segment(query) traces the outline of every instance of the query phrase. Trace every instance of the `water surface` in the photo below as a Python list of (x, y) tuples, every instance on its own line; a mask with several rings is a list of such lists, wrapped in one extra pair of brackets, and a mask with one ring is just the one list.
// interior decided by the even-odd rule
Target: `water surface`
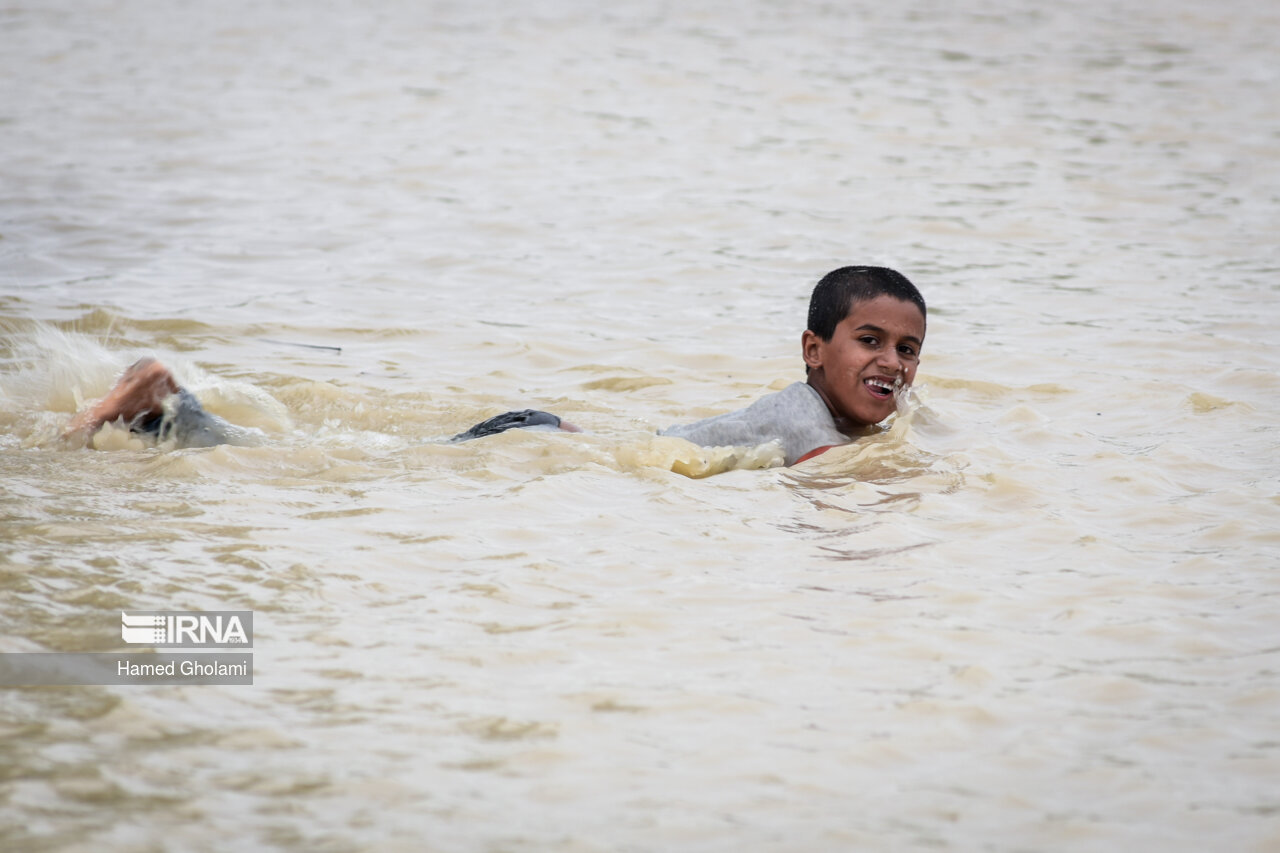
[[(1276, 599), (1280, 549), (1277, 320), (1279, 13), (1257, 3), (908, 3), (408, 3), (19, 3), (0, 11), (0, 323), (0, 621), (5, 652), (114, 649), (120, 609), (255, 610), (255, 686), (9, 689), (0, 696), (0, 841), (6, 849), (558, 850), (1118, 849), (1269, 850), (1280, 844)], [(823, 272), (846, 263), (890, 264), (914, 279), (931, 305), (918, 408), (892, 431), (798, 467), (684, 477), (655, 429), (736, 408), (802, 376), (798, 345), (810, 288)], [(65, 450), (51, 437), (140, 354), (165, 358), (214, 411), (268, 433), (265, 446), (176, 452), (108, 440), (103, 450)], [(586, 428), (586, 434), (511, 433), (464, 446), (440, 440), (507, 407), (548, 407)]]

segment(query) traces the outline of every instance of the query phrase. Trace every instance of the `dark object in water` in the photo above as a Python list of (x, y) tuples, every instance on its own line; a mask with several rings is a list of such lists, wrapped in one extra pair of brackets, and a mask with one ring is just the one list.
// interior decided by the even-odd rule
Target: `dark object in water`
[(260, 338), (259, 340), (263, 342), (279, 345), (292, 346), (304, 348), (328, 351), (340, 354), (343, 348), (336, 346), (312, 344), (308, 343), (284, 341), (273, 339)]
[(452, 441), (463, 441), (493, 435), (514, 428), (523, 428), (543, 426), (562, 429), (562, 421), (558, 416), (542, 411), (527, 409), (507, 412), (488, 419), (453, 437)]

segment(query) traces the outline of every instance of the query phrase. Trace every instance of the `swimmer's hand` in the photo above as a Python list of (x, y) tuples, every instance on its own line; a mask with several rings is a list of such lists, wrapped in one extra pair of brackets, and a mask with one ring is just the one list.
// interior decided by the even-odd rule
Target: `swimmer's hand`
[(139, 360), (130, 366), (104, 398), (73, 418), (63, 433), (63, 438), (84, 445), (106, 423), (117, 421), (130, 425), (162, 414), (164, 399), (179, 391), (180, 387), (167, 367), (154, 358), (147, 357)]

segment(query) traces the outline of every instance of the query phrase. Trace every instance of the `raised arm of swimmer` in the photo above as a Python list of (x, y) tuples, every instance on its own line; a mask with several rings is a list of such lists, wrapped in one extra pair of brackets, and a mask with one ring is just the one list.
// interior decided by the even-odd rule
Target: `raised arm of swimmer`
[(160, 418), (163, 413), (163, 402), (167, 397), (180, 391), (180, 387), (169, 369), (155, 359), (149, 357), (138, 360), (127, 369), (106, 396), (74, 417), (63, 433), (63, 437), (78, 444), (86, 444), (104, 424), (118, 421), (130, 428), (135, 428), (149, 421)]

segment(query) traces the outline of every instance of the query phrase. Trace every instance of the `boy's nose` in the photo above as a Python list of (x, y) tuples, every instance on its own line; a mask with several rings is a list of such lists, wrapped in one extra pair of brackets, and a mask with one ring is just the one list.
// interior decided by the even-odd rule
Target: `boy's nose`
[(903, 370), (903, 364), (902, 360), (896, 351), (888, 350), (881, 353), (877, 361), (879, 365), (887, 369), (895, 375)]

